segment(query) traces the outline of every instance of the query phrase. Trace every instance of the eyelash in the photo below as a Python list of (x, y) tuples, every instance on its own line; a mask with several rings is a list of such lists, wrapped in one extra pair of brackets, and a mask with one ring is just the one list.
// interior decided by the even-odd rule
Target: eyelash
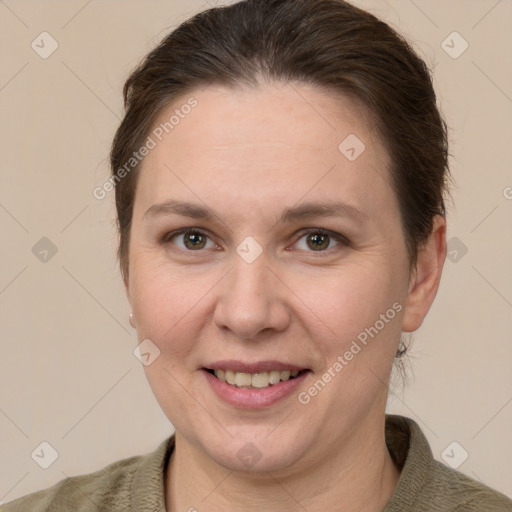
[[(327, 236), (336, 241), (339, 245), (324, 250), (314, 251), (312, 250), (308, 251), (316, 256), (329, 255), (333, 249), (341, 247), (349, 247), (351, 244), (349, 240), (344, 236), (335, 232), (321, 228), (309, 228), (299, 232), (297, 240), (294, 243), (295, 246), (303, 237), (313, 234), (317, 234)], [(169, 244), (173, 238), (183, 235), (190, 234), (190, 233), (202, 235), (213, 241), (209, 234), (200, 228), (185, 228), (180, 230), (167, 233), (161, 238), (160, 243), (165, 244)], [(202, 252), (202, 249), (195, 250), (180, 249), (190, 253), (197, 252)]]

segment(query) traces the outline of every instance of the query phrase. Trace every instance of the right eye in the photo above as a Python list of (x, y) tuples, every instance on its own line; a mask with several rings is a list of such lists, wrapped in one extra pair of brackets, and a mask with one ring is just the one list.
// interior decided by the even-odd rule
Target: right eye
[(198, 230), (187, 229), (187, 230), (179, 232), (169, 233), (164, 236), (163, 243), (172, 243), (183, 250), (190, 251), (198, 251), (204, 249), (212, 249), (218, 246), (204, 233)]

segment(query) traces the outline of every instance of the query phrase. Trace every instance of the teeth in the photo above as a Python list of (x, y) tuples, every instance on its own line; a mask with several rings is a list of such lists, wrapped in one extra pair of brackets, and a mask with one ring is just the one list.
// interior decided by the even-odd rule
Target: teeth
[(269, 375), (268, 372), (264, 372), (260, 373), (252, 374), (252, 378), (251, 385), (254, 387), (259, 388), (263, 388), (268, 387), (270, 383), (269, 379)]
[(235, 385), (238, 387), (246, 386), (250, 386), (252, 381), (251, 374), (247, 373), (236, 372), (235, 375)]
[[(225, 380), (228, 384), (233, 385), (235, 385), (235, 372), (228, 370), (225, 373)], [(215, 373), (215, 374), (219, 379), (223, 380), (220, 375), (216, 373), (220, 370), (216, 370)]]
[(286, 381), (298, 375), (300, 371), (280, 371), (276, 370), (268, 372), (262, 372), (253, 374), (241, 372), (235, 372), (228, 370), (216, 369), (214, 372), (215, 376), (220, 380), (236, 387), (242, 387), (265, 388), (271, 385), (275, 385), (282, 381)]
[(280, 382), (281, 376), (281, 372), (279, 371), (272, 371), (270, 372), (269, 373), (269, 383), (272, 384), (276, 384)]

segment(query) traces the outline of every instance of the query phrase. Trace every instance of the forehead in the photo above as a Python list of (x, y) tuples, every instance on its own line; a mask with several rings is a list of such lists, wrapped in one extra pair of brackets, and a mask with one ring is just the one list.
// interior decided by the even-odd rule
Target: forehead
[[(230, 89), (210, 86), (185, 95), (161, 112), (153, 126), (151, 135), (157, 144), (144, 159), (137, 191), (138, 202), (147, 205), (182, 194), (224, 204), (228, 195), (231, 200), (243, 199), (247, 205), (257, 206), (266, 202), (295, 202), (308, 193), (311, 200), (315, 193), (324, 194), (329, 191), (337, 196), (357, 196), (359, 202), (371, 201), (375, 194), (392, 194), (389, 182), (389, 158), (372, 126), (368, 112), (353, 100), (334, 95), (305, 84), (275, 84), (251, 88)], [(183, 108), (192, 101), (196, 105), (192, 108)]]

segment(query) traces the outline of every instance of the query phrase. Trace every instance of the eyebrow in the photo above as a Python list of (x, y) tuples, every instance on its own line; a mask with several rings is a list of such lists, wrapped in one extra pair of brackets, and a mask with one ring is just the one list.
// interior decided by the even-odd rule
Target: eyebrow
[[(337, 216), (349, 218), (360, 223), (364, 222), (368, 217), (364, 212), (351, 205), (340, 202), (324, 202), (321, 201), (304, 203), (287, 209), (280, 216), (279, 223), (289, 223), (310, 217), (322, 217)], [(202, 205), (188, 202), (173, 200), (169, 200), (162, 203), (152, 205), (144, 214), (143, 219), (164, 216), (178, 215), (208, 221), (221, 218), (214, 211), (207, 207)]]

